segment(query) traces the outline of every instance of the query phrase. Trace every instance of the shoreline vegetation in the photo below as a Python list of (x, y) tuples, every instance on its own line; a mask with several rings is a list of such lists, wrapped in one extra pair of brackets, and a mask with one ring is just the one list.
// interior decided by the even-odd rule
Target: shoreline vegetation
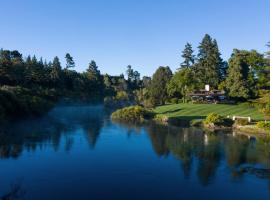
[[(232, 130), (238, 132), (246, 132), (247, 134), (264, 135), (270, 135), (270, 123), (265, 121), (259, 121), (264, 119), (266, 117), (260, 113), (254, 108), (250, 107), (246, 104), (232, 105), (218, 105), (198, 104), (197, 103), (193, 111), (192, 109), (188, 112), (184, 109), (188, 109), (193, 108), (194, 104), (172, 104), (155, 108), (154, 110), (145, 108), (141, 106), (132, 106), (126, 107), (119, 109), (112, 113), (111, 118), (116, 121), (119, 121), (129, 123), (141, 123), (149, 121), (153, 121), (159, 123), (167, 125), (182, 126), (190, 126), (199, 127), (208, 130), (212, 131), (225, 130)], [(232, 121), (232, 117), (237, 111), (238, 114), (248, 113), (251, 117), (253, 121), (249, 122), (247, 118), (240, 118)], [(209, 106), (213, 106), (213, 109), (217, 112), (207, 113), (206, 109), (210, 107)], [(224, 113), (222, 115), (217, 113)], [(249, 117), (244, 115), (243, 117)], [(227, 114), (227, 116), (223, 116)]]
[[(158, 122), (181, 126), (198, 126), (213, 130), (224, 129), (238, 129), (257, 132), (266, 132), (270, 131), (269, 124), (270, 109), (270, 51), (264, 54), (253, 50), (245, 50), (233, 49), (231, 56), (228, 60), (223, 60), (216, 40), (206, 33), (198, 46), (196, 56), (192, 46), (189, 42), (184, 47), (181, 57), (182, 63), (174, 73), (169, 66), (159, 66), (151, 77), (143, 76), (130, 65), (127, 66), (125, 74), (116, 75), (102, 74), (95, 61), (91, 60), (85, 71), (81, 72), (74, 70), (76, 66), (72, 56), (68, 53), (65, 54), (65, 64), (60, 64), (60, 59), (56, 56), (51, 60), (38, 59), (35, 55), (24, 57), (18, 50), (8, 50), (0, 49), (0, 122), (7, 120), (32, 116), (40, 116), (47, 112), (54, 106), (60, 102), (67, 103), (73, 102), (92, 103), (102, 103), (108, 112), (116, 110), (110, 117), (114, 120), (125, 121), (129, 123), (139, 123), (151, 120)], [(248, 117), (252, 118), (252, 123), (239, 119), (232, 121), (233, 116)], [(266, 45), (270, 48), (270, 42)]]
[(128, 106), (130, 107), (125, 107), (121, 109), (119, 109), (115, 111), (111, 114), (111, 119), (117, 121), (129, 123), (143, 123), (149, 120), (153, 119), (154, 115), (155, 115), (154, 112), (141, 106)]

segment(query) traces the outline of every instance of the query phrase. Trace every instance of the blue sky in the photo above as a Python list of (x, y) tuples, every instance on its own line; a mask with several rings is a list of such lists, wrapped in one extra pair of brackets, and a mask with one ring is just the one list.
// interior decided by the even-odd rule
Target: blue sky
[(217, 39), (223, 58), (228, 60), (233, 48), (246, 49), (256, 49), (261, 52), (268, 50), (265, 45), (270, 39), (270, 0), (228, 0), (224, 1), (212, 0), (106, 0), (85, 1), (81, 0), (42, 0), (18, 0), (16, 1), (1, 1), (0, 36), (0, 48), (18, 50), (25, 55), (31, 54), (49, 60), (58, 55), (64, 65), (64, 55), (68, 52), (73, 56), (76, 64), (76, 70), (81, 71), (85, 70), (92, 59), (96, 61), (102, 73), (119, 74), (125, 71), (127, 64), (131, 65), (143, 75), (152, 75), (158, 66), (165, 65), (171, 66), (172, 71), (176, 69), (181, 61), (181, 52), (186, 42), (190, 42), (196, 48), (206, 32)]

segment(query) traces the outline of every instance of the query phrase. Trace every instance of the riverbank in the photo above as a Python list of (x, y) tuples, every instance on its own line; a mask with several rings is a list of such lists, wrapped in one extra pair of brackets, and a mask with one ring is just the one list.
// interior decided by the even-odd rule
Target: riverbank
[[(219, 104), (171, 104), (169, 105), (160, 106), (154, 109), (154, 111), (156, 114), (155, 120), (164, 124), (181, 125), (202, 127), (212, 131), (221, 130), (228, 130), (230, 129), (239, 132), (246, 132), (250, 134), (265, 135), (269, 135), (270, 131), (260, 128), (255, 125), (257, 121), (262, 121), (267, 118), (255, 108), (251, 107), (246, 104), (231, 105)], [(223, 118), (224, 123), (217, 124), (211, 123), (205, 123), (207, 116), (214, 113)], [(253, 120), (253, 124), (248, 123), (244, 124), (239, 123), (242, 121), (233, 121), (231, 120), (232, 116), (236, 116), (249, 117)]]
[(154, 109), (154, 111), (157, 115), (166, 116), (166, 117), (171, 119), (175, 118), (176, 119), (188, 120), (190, 121), (194, 119), (205, 119), (208, 114), (211, 113), (216, 113), (223, 116), (231, 116), (237, 115), (235, 116), (251, 117), (252, 120), (258, 121), (265, 120), (265, 116), (261, 113), (255, 108), (250, 106), (247, 104), (230, 105), (228, 104), (197, 104), (185, 103), (182, 103), (178, 104), (170, 104), (162, 106), (159, 106)]

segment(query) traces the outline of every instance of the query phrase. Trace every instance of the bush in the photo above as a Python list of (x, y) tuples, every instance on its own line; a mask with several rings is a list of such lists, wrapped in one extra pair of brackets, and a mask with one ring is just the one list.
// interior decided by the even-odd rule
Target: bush
[(228, 127), (232, 126), (233, 122), (232, 120), (228, 118), (224, 118), (224, 117), (215, 113), (210, 113), (204, 121), (203, 123), (207, 125), (222, 126)]
[(258, 121), (256, 125), (258, 129), (259, 128), (260, 128), (267, 131), (270, 131), (270, 121), (259, 121), (259, 123)]
[(244, 126), (249, 124), (249, 123), (248, 119), (236, 119), (235, 122), (236, 125)]
[(222, 123), (224, 118), (222, 116), (215, 113), (210, 113), (204, 121), (205, 124), (213, 124), (217, 125)]
[(176, 98), (172, 98), (168, 101), (173, 104), (177, 104), (178, 103), (178, 99)]
[(126, 107), (122, 109), (120, 109), (112, 113), (111, 118), (115, 120), (117, 120), (129, 122), (142, 122), (146, 120), (146, 119), (150, 119), (153, 118), (154, 114), (153, 112), (140, 106), (129, 106), (131, 107)]

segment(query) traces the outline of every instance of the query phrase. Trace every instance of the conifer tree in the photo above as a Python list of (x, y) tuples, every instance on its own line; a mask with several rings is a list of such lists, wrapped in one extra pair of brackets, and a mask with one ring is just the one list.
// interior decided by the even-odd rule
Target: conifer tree
[(190, 68), (192, 65), (193, 67), (193, 65), (195, 61), (195, 56), (193, 54), (194, 50), (193, 52), (192, 45), (189, 43), (188, 42), (185, 46), (184, 50), (182, 52), (182, 56), (184, 59), (185, 60), (181, 63), (180, 67), (181, 65), (181, 68)]

